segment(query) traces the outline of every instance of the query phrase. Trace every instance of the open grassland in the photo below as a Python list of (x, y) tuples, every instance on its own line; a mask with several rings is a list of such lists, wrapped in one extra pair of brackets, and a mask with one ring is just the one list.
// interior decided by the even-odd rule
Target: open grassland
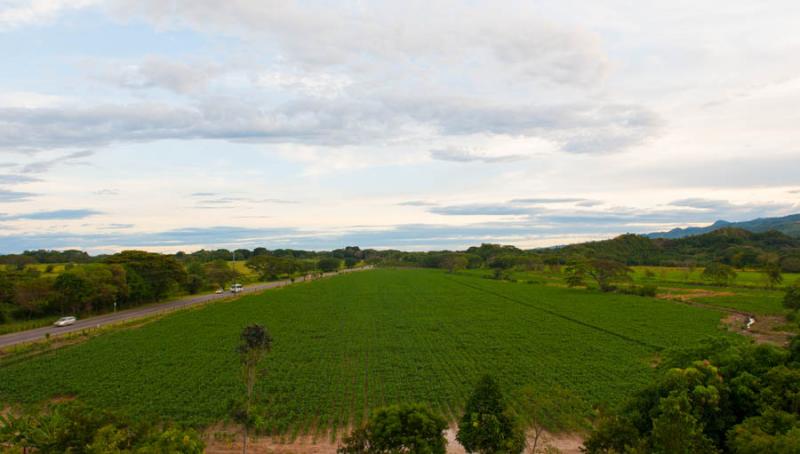
[(373, 407), (400, 402), (425, 402), (455, 418), (477, 378), (484, 373), (493, 373), (508, 392), (529, 384), (545, 392), (556, 383), (570, 389), (589, 406), (601, 403), (615, 403), (652, 379), (654, 355), (666, 348), (689, 346), (706, 336), (735, 336), (719, 330), (721, 313), (662, 300), (548, 286), (501, 282), (432, 270), (377, 270), (299, 285), (179, 313), (138, 328), (110, 333), (80, 344), (0, 368), (0, 404), (33, 403), (61, 396), (74, 396), (89, 403), (143, 417), (161, 417), (204, 426), (226, 418), (227, 400), (242, 395), (236, 346), (241, 329), (251, 323), (264, 323), (276, 339), (257, 392), (271, 431), (284, 434), (323, 433), (358, 424)]
[[(800, 280), (800, 275), (788, 273), (783, 274), (784, 280), (782, 285), (773, 289), (764, 288), (765, 284), (762, 273), (755, 271), (737, 271), (737, 278), (731, 285), (724, 287), (713, 286), (701, 278), (702, 268), (690, 272), (686, 269), (671, 267), (631, 267), (634, 271), (632, 275), (633, 283), (639, 285), (657, 285), (659, 296), (686, 295), (683, 301), (703, 304), (758, 315), (784, 315), (786, 311), (782, 304), (786, 286)], [(514, 271), (510, 273), (509, 280), (519, 283), (539, 284), (551, 286), (565, 286), (565, 273), (547, 270), (534, 271)], [(464, 270), (459, 274), (488, 278), (492, 275), (491, 269)], [(646, 275), (647, 270), (651, 271), (651, 276)], [(594, 285), (592, 281), (588, 280), (589, 285)]]

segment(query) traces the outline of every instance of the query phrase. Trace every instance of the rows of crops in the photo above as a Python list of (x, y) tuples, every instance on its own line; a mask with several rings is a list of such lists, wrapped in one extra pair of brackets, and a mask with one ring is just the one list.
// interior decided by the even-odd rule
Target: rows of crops
[(268, 372), (257, 389), (274, 431), (289, 434), (327, 431), (358, 423), (372, 407), (404, 401), (424, 401), (453, 417), (460, 410), (472, 385), (482, 373), (493, 372), (508, 391), (527, 384), (545, 389), (557, 383), (572, 390), (589, 404), (616, 402), (652, 377), (651, 358), (661, 348), (689, 345), (707, 335), (724, 335), (718, 328), (720, 313), (652, 299), (533, 285), (504, 283), (428, 270), (374, 270), (296, 286), (180, 313), (136, 329), (107, 334), (85, 343), (0, 369), (0, 403), (36, 402), (57, 396), (71, 395), (97, 405), (144, 416), (163, 417), (202, 426), (225, 418), (227, 400), (240, 393), (235, 345), (242, 326), (256, 322), (265, 324), (275, 337), (274, 349), (264, 364)]

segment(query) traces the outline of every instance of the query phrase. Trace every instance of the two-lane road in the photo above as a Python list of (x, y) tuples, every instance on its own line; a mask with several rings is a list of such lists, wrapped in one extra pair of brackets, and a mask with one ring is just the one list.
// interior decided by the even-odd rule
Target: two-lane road
[[(68, 327), (60, 327), (49, 326), (0, 336), (0, 350), (15, 345), (44, 339), (46, 335), (55, 336), (76, 332), (86, 329), (91, 329), (150, 316), (165, 312), (177, 310), (218, 300), (228, 299), (235, 296), (228, 292), (221, 294), (211, 294), (188, 297), (164, 303), (130, 309), (80, 320)], [(240, 295), (256, 293), (275, 288), (287, 286), (293, 283), (289, 280), (284, 280), (266, 283), (256, 284), (245, 287)], [(341, 271), (347, 272), (371, 269), (371, 267), (366, 267)], [(294, 283), (306, 281), (306, 277), (295, 278)], [(325, 273), (321, 277), (330, 277), (340, 273)], [(319, 279), (315, 277), (308, 280)]]

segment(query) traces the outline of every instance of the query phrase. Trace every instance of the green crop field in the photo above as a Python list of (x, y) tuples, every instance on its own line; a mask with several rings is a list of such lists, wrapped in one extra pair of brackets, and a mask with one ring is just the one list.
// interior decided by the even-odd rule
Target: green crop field
[(654, 299), (540, 285), (501, 282), (432, 270), (387, 270), (383, 269), (340, 276), (178, 313), (138, 328), (109, 333), (80, 344), (0, 368), (0, 402), (8, 404), (41, 402), (59, 396), (74, 396), (91, 404), (144, 417), (161, 417), (201, 426), (225, 419), (227, 401), (241, 394), (236, 346), (240, 329), (251, 323), (265, 323), (275, 339), (272, 352), (264, 362), (266, 373), (257, 390), (271, 431), (284, 434), (325, 433), (357, 424), (372, 407), (410, 401), (426, 402), (453, 418), (459, 413), (475, 381), (484, 373), (493, 373), (509, 393), (528, 384), (544, 391), (558, 383), (582, 398), (588, 407), (602, 403), (614, 404), (653, 378), (652, 360), (659, 351), (667, 348), (688, 346), (707, 336), (734, 336), (719, 329), (720, 312)]

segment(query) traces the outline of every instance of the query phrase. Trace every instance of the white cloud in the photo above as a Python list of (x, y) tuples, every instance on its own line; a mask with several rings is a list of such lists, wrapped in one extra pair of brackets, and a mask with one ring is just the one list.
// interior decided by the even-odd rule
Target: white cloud
[(5, 0), (0, 6), (0, 30), (16, 28), (21, 26), (36, 25), (49, 22), (65, 11), (71, 9), (79, 9), (97, 3), (97, 0)]

